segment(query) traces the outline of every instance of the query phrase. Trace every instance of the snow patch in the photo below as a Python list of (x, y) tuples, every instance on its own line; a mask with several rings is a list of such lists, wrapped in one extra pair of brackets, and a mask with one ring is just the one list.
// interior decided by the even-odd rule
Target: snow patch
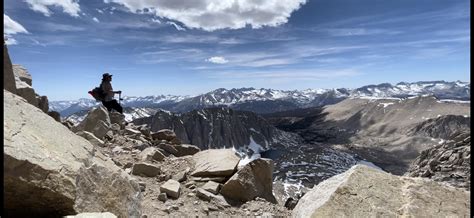
[(361, 160), (356, 163), (358, 164), (365, 165), (370, 167), (376, 169), (383, 171), (384, 171), (383, 169), (377, 166), (371, 162), (363, 160)]
[(250, 156), (244, 152), (237, 152), (241, 154), (243, 153), (243, 157), (240, 161), (238, 165), (238, 167), (244, 166), (252, 161), (256, 159), (261, 158), (261, 154), (260, 153), (264, 151), (264, 148), (259, 144), (255, 142), (252, 136), (250, 136), (250, 141), (249, 145), (245, 146), (246, 147), (250, 150), (252, 151), (252, 155)]
[(383, 108), (385, 108), (390, 105), (391, 105), (395, 104), (392, 102), (388, 102), (390, 103), (379, 103), (378, 106), (383, 106)]

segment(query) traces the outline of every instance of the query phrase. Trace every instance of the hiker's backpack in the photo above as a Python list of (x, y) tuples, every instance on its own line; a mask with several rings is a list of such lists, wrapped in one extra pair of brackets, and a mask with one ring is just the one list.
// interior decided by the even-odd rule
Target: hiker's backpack
[(97, 87), (96, 87), (92, 90), (88, 92), (96, 101), (102, 101), (104, 100), (106, 96), (106, 92), (101, 88), (101, 86)]

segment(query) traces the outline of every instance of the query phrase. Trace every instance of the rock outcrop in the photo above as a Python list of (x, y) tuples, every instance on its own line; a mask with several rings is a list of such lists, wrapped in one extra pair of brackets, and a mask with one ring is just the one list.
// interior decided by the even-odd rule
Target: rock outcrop
[(4, 81), (4, 89), (12, 93), (16, 94), (17, 86), (16, 88), (15, 76), (13, 72), (12, 64), (11, 60), (9, 56), (7, 47), (4, 40), (4, 44), (3, 53), (4, 53), (3, 57), (4, 61), (3, 71), (4, 77), (3, 75)]
[(231, 149), (212, 149), (199, 152), (193, 155), (193, 159), (195, 162), (195, 170), (191, 174), (192, 176), (199, 177), (223, 177), (232, 176), (236, 170), (237, 165), (240, 159)]
[(330, 178), (319, 184), (301, 198), (292, 213), (293, 217), (405, 217), (468, 217), (470, 209), (470, 192), (464, 190), (446, 186), (436, 182), (424, 179), (407, 177), (400, 177), (363, 165), (355, 165), (350, 169), (343, 173)]
[(425, 177), (441, 182), (446, 182), (456, 187), (464, 188), (470, 190), (470, 178), (471, 174), (470, 172), (471, 168), (470, 163), (470, 151), (471, 147), (470, 138), (470, 132), (461, 132), (463, 133), (453, 134), (452, 138), (445, 142), (437, 145), (431, 148), (421, 152), (420, 156), (412, 163), (406, 175), (416, 177)]
[(19, 80), (25, 82), (27, 85), (32, 86), (32, 77), (27, 70), (27, 69), (22, 66), (17, 64), (13, 64), (12, 66), (15, 76), (18, 77)]
[(236, 111), (226, 108), (208, 108), (201, 110), (196, 110), (179, 115), (160, 110), (152, 117), (135, 121), (138, 125), (145, 124), (150, 125), (151, 131), (155, 132), (164, 129), (169, 129), (174, 131), (178, 139), (184, 144), (192, 144), (198, 146), (201, 150), (213, 148), (229, 148), (233, 147), (239, 150), (245, 150), (253, 141), (261, 146), (264, 150), (283, 140), (277, 140), (281, 135), (280, 131), (271, 125), (264, 119), (255, 113), (244, 111)]
[(36, 99), (36, 94), (34, 89), (32, 88), (31, 84), (26, 83), (32, 81), (29, 79), (24, 79), (28, 77), (24, 76), (27, 75), (31, 78), (31, 76), (27, 71), (27, 70), (20, 65), (13, 64), (15, 65), (11, 66), (13, 67), (13, 72), (15, 77), (15, 81), (17, 90), (16, 89), (16, 94), (26, 99), (28, 103), (29, 103), (35, 106), (39, 106), (37, 97)]
[(24, 98), (31, 104), (41, 109), (43, 112), (48, 113), (49, 108), (49, 104), (47, 96), (41, 96), (36, 93), (32, 86), (32, 76), (28, 73), (27, 69), (22, 66), (17, 64), (13, 64), (12, 67), (15, 78), (16, 88), (16, 94)]
[(274, 168), (273, 161), (270, 159), (259, 158), (250, 162), (241, 169), (230, 178), (223, 186), (220, 192), (225, 197), (243, 202), (249, 201), (259, 197), (263, 198), (272, 203), (276, 203), (276, 199), (273, 195), (272, 181), (273, 169)]
[(96, 151), (93, 146), (85, 139), (73, 133), (39, 109), (27, 103), (24, 99), (4, 90), (4, 194), (5, 202), (4, 207), (7, 213), (12, 216), (63, 216), (86, 212), (108, 211), (120, 217), (140, 217), (141, 211), (141, 196), (138, 184), (126, 173), (100, 152)]

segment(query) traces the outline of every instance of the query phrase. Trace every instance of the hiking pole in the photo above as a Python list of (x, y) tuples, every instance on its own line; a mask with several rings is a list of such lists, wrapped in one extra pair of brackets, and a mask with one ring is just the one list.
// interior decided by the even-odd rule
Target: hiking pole
[(124, 99), (121, 98), (121, 92), (119, 92), (119, 103), (120, 105), (120, 101)]

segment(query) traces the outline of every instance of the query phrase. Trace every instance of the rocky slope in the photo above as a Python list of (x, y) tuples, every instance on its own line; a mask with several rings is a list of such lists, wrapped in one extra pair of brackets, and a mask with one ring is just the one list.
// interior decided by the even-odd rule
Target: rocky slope
[(429, 119), (420, 123), (408, 131), (408, 134), (413, 135), (424, 135), (429, 137), (445, 139), (449, 139), (455, 134), (466, 130), (470, 130), (470, 120), (471, 122), (470, 116), (452, 115), (443, 115), (445, 116), (440, 116), (436, 118)]
[(197, 110), (182, 114), (176, 114), (165, 111), (160, 111), (152, 117), (134, 120), (134, 125), (148, 125), (152, 131), (158, 131), (162, 129), (172, 129), (176, 134), (182, 143), (187, 143), (196, 145), (202, 149), (217, 148), (234, 148), (243, 159), (240, 164), (246, 163), (259, 157), (271, 158), (275, 162), (274, 181), (276, 190), (279, 194), (279, 201), (284, 201), (289, 197), (294, 197), (307, 187), (311, 187), (321, 181), (346, 170), (362, 159), (346, 152), (333, 148), (330, 144), (318, 143), (304, 143), (300, 136), (276, 129), (260, 116), (252, 112), (236, 111), (226, 108), (210, 108)]
[(375, 216), (386, 217), (468, 217), (470, 212), (470, 193), (464, 190), (446, 186), (435, 182), (418, 178), (404, 177), (395, 176), (366, 166), (356, 165), (347, 171), (322, 182), (302, 197), (292, 212), (292, 217), (371, 217)]
[(176, 114), (161, 110), (152, 117), (135, 120), (134, 123), (138, 125), (147, 124), (153, 132), (162, 129), (172, 129), (183, 143), (188, 143), (196, 145), (202, 149), (215, 148), (233, 148), (237, 150), (244, 151), (251, 149), (255, 154), (267, 150), (275, 144), (291, 143), (291, 135), (283, 132), (268, 124), (266, 120), (254, 113), (243, 111), (237, 111), (226, 108), (206, 108), (208, 109), (196, 110), (182, 114)]
[(454, 115), (470, 117), (470, 104), (450, 102), (443, 102), (431, 96), (410, 98), (402, 100), (378, 99), (347, 99), (336, 104), (317, 108), (302, 109), (265, 115), (265, 117), (269, 122), (283, 130), (295, 132), (302, 136), (306, 142), (319, 142), (343, 145), (347, 151), (353, 152), (388, 171), (400, 175), (406, 172), (411, 162), (424, 150), (431, 147), (433, 143), (437, 143), (443, 139), (435, 139), (421, 131), (417, 132), (409, 131), (417, 128), (428, 120), (447, 115)]
[(276, 204), (272, 185), (273, 161), (269, 159), (258, 159), (244, 165), (238, 164), (241, 158), (231, 149), (212, 149), (201, 151), (196, 145), (182, 144), (173, 131), (165, 129), (154, 132), (144, 125), (137, 126), (131, 123), (125, 124), (123, 115), (116, 113), (109, 114), (104, 108), (99, 107), (90, 111), (85, 119), (77, 126), (71, 129), (97, 146), (96, 148), (111, 158), (116, 165), (122, 168), (138, 181), (143, 195), (142, 212), (148, 216), (155, 217), (171, 216), (182, 217), (191, 214), (199, 216), (245, 216), (252, 215), (256, 216), (278, 214), (289, 216), (289, 211), (282, 205)]
[(471, 147), (470, 138), (470, 131), (460, 132), (451, 135), (451, 137), (446, 141), (426, 150), (422, 151), (419, 157), (417, 157), (411, 165), (406, 175), (411, 176), (429, 178), (436, 181), (448, 183), (456, 187), (464, 188), (470, 191), (470, 175), (471, 177), (470, 168), (470, 151)]
[(121, 217), (140, 217), (141, 211), (141, 194), (137, 183), (121, 169), (86, 140), (76, 135), (37, 108), (27, 103), (25, 99), (4, 90), (4, 110), (5, 115), (4, 126), (4, 186), (5, 210), (8, 215), (14, 217), (43, 216), (60, 216), (71, 215), (82, 212), (109, 211)]

